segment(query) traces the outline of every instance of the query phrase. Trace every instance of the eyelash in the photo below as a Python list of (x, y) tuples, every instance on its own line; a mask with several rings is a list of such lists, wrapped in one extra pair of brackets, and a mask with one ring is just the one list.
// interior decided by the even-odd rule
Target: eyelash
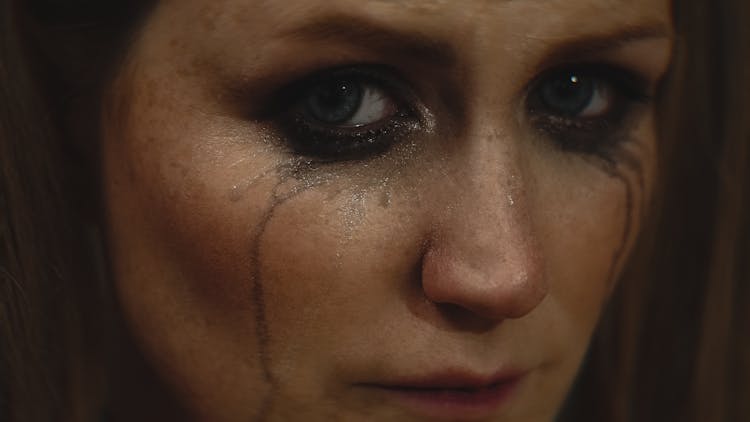
[[(581, 63), (562, 67), (554, 68), (542, 73), (530, 83), (525, 91), (524, 111), (528, 117), (526, 121), (544, 136), (551, 140), (563, 151), (577, 153), (593, 154), (611, 160), (617, 146), (625, 142), (629, 118), (633, 116), (639, 105), (648, 104), (651, 100), (648, 91), (648, 82), (636, 73), (621, 67), (600, 63)], [(605, 115), (601, 117), (587, 118), (574, 117), (550, 112), (542, 99), (542, 83), (546, 81), (569, 79), (575, 77), (595, 83), (600, 88), (609, 89), (612, 96), (612, 104)]]
[[(275, 107), (282, 112), (279, 127), (294, 153), (323, 161), (340, 161), (364, 159), (384, 153), (392, 146), (424, 126), (422, 116), (417, 110), (418, 101), (408, 86), (395, 71), (384, 66), (368, 65), (333, 69), (319, 72), (286, 88), (278, 97), (283, 100)], [(365, 126), (334, 126), (312, 121), (303, 108), (306, 97), (317, 87), (337, 80), (354, 82), (362, 85), (375, 87), (383, 91), (395, 104), (395, 111), (387, 121)]]
[[(278, 126), (293, 153), (322, 161), (362, 160), (385, 153), (390, 147), (424, 127), (424, 115), (419, 112), (419, 101), (404, 80), (393, 69), (377, 65), (361, 65), (325, 70), (314, 74), (283, 89), (277, 96)], [(599, 63), (580, 63), (545, 71), (529, 83), (524, 91), (523, 99), (525, 119), (533, 128), (565, 152), (599, 155), (610, 160), (617, 146), (624, 142), (623, 129), (638, 104), (647, 103), (650, 99), (647, 92), (647, 82), (635, 73), (620, 67)], [(383, 121), (367, 125), (335, 125), (313, 120), (305, 106), (305, 101), (310, 100), (310, 95), (326, 83), (335, 83), (338, 90), (345, 83), (374, 88), (383, 92), (395, 105), (393, 114)], [(545, 83), (565, 81), (584, 81), (612, 95), (612, 104), (602, 117), (584, 118), (554, 112), (545, 102), (544, 95)]]

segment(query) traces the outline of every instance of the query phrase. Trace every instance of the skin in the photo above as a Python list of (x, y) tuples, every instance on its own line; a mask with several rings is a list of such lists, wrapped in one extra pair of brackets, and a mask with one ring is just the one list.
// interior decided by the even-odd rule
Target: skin
[[(649, 0), (387, 1), (365, 0), (317, 1), (174, 0), (160, 2), (143, 25), (106, 97), (102, 144), (103, 178), (112, 270), (126, 321), (142, 353), (195, 419), (217, 421), (282, 420), (304, 416), (304, 420), (424, 420), (429, 419), (371, 385), (455, 370), (484, 376), (507, 370), (524, 374), (510, 398), (490, 414), (464, 415), (466, 420), (541, 421), (553, 419), (573, 382), (600, 314), (633, 246), (654, 181), (655, 145), (653, 105), (647, 104), (627, 122), (626, 140), (612, 159), (562, 150), (532, 128), (523, 113), (523, 90), (571, 40), (596, 38), (636, 25), (659, 29), (663, 34), (631, 40), (605, 50), (585, 53), (584, 60), (613, 62), (642, 74), (653, 90), (669, 66), (671, 16), (668, 2)], [(254, 118), (279, 88), (319, 69), (355, 63), (379, 63), (396, 67), (416, 92), (427, 118), (421, 128), (378, 157), (336, 163), (304, 165), (284, 144), (284, 137), (270, 119)], [(324, 15), (344, 15), (353, 20), (378, 24), (394, 34), (417, 33), (455, 51), (449, 61), (437, 64), (419, 54), (387, 53), (363, 42), (310, 34), (297, 28)]]

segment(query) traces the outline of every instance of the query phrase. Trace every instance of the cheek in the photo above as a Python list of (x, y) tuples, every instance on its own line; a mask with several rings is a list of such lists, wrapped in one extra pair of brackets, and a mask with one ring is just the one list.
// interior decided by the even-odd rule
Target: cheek
[[(562, 168), (560, 163), (546, 162), (538, 171), (541, 176), (548, 172), (545, 183), (538, 183), (535, 208), (547, 264), (547, 276), (550, 281), (550, 291), (547, 302), (541, 307), (540, 312), (548, 312), (555, 326), (550, 332), (562, 356), (568, 356), (566, 365), (580, 362), (604, 306), (616, 285), (636, 240), (645, 203), (644, 173), (649, 163), (626, 160), (615, 166), (610, 166), (592, 157), (579, 165)], [(639, 138), (638, 143), (645, 143), (649, 139)], [(572, 365), (570, 371), (577, 370)]]
[(261, 178), (253, 188), (248, 201), (238, 201), (235, 188), (261, 169), (279, 164), (261, 149), (250, 155), (246, 144), (233, 141), (246, 135), (206, 136), (208, 132), (225, 133), (188, 110), (174, 110), (170, 103), (150, 103), (145, 96), (133, 98), (131, 121), (139, 123), (122, 131), (105, 133), (104, 154), (104, 180), (113, 271), (123, 309), (144, 351), (163, 375), (188, 397), (187, 401), (200, 414), (205, 408), (215, 417), (246, 414), (250, 410), (259, 408), (264, 386), (262, 369), (255, 358), (259, 347), (257, 340), (252, 285), (249, 280), (252, 266), (252, 236), (268, 207), (274, 180)]
[(356, 174), (341, 178), (345, 183), (322, 171), (290, 177), (295, 161), (282, 157), (264, 142), (261, 131), (226, 129), (186, 109), (176, 111), (168, 93), (162, 93), (164, 104), (134, 99), (131, 120), (139, 123), (116, 134), (109, 133), (104, 146), (104, 173), (112, 258), (117, 286), (127, 319), (146, 354), (168, 380), (179, 390), (197, 413), (220, 419), (217, 410), (231, 418), (258, 410), (271, 388), (269, 354), (273, 355), (273, 365), (280, 378), (295, 379), (296, 389), (320, 390), (314, 381), (322, 376), (316, 362), (330, 362), (336, 340), (347, 337), (350, 351), (362, 346), (361, 328), (371, 324), (376, 308), (368, 312), (368, 303), (393, 302), (394, 283), (413, 276), (414, 265), (419, 261), (419, 225), (398, 216), (416, 214), (397, 199), (405, 197), (377, 179)]
[[(404, 296), (400, 292), (418, 281), (418, 266), (424, 229), (421, 224), (407, 224), (408, 216), (418, 212), (396, 191), (385, 188), (356, 186), (352, 189), (339, 190), (332, 185), (309, 191), (279, 208), (269, 226), (261, 247), (261, 266), (269, 327), (273, 335), (272, 353), (280, 371), (279, 378), (294, 379), (297, 384), (304, 385), (305, 374), (318, 378), (332, 375), (316, 373), (316, 362), (329, 362), (336, 349), (352, 351), (369, 344), (363, 330), (378, 329), (376, 322), (385, 314), (394, 313)], [(392, 201), (386, 208), (381, 201), (384, 195), (392, 196)]]
[(598, 169), (593, 169), (588, 176), (596, 183), (585, 184), (580, 182), (587, 179), (577, 177), (573, 183), (562, 179), (559, 183), (548, 183), (542, 188), (539, 196), (545, 202), (536, 206), (542, 216), (538, 220), (547, 259), (548, 278), (556, 285), (560, 285), (559, 294), (578, 293), (582, 300), (579, 305), (601, 302), (614, 281), (612, 272), (618, 264), (616, 255), (623, 246), (623, 233), (630, 216), (626, 209), (629, 202), (629, 187), (618, 180), (603, 176)]
[(523, 345), (524, 353), (542, 353), (551, 358), (530, 382), (527, 388), (540, 394), (568, 391), (583, 359), (602, 310), (614, 288), (618, 277), (632, 247), (638, 230), (638, 210), (643, 204), (643, 193), (638, 186), (636, 174), (628, 169), (622, 171), (624, 178), (610, 176), (595, 162), (552, 154), (534, 161), (532, 172), (537, 175), (529, 200), (545, 262), (545, 272), (550, 288), (545, 299), (534, 312), (508, 326), (508, 335)]
[(586, 344), (588, 336), (598, 316), (600, 310), (612, 286), (611, 273), (615, 264), (615, 251), (621, 247), (623, 222), (624, 216), (620, 208), (624, 201), (624, 195), (605, 195), (611, 200), (605, 201), (585, 201), (581, 206), (583, 212), (578, 214), (576, 204), (571, 204), (562, 215), (558, 214), (552, 219), (554, 227), (545, 228), (549, 240), (546, 255), (548, 264), (547, 269), (551, 286), (550, 299), (556, 301), (561, 315), (570, 319), (567, 335), (578, 339), (578, 344)]

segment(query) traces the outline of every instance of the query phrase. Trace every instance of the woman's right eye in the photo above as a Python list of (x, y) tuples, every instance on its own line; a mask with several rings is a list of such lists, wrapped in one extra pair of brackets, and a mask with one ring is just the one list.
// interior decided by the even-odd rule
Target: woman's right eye
[(374, 125), (392, 117), (398, 111), (398, 107), (393, 98), (380, 87), (370, 84), (365, 84), (357, 80), (336, 79), (314, 86), (304, 98), (304, 110), (309, 117), (320, 124), (347, 128), (364, 127)]
[(420, 121), (414, 107), (406, 100), (405, 85), (395, 81), (396, 77), (383, 70), (364, 67), (354, 67), (324, 73), (294, 86), (292, 98), (281, 122), (282, 130), (295, 153), (314, 158), (333, 161), (342, 160), (363, 159), (382, 153), (401, 138), (419, 127)]

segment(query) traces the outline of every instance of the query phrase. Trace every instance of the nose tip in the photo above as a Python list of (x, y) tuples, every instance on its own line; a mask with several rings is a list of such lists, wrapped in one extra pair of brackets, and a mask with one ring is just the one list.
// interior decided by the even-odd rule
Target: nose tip
[(433, 197), (437, 203), (426, 215), (431, 223), (425, 236), (428, 241), (422, 255), (421, 283), (424, 296), (433, 303), (461, 308), (481, 318), (495, 321), (522, 317), (534, 310), (543, 300), (548, 293), (542, 238), (538, 230), (540, 200), (535, 191), (536, 182), (535, 175), (514, 139), (499, 139), (495, 137), (469, 136), (464, 148), (449, 161), (445, 177), (433, 181), (435, 189)]
[(508, 253), (502, 251), (491, 257), (462, 257), (456, 250), (442, 250), (438, 248), (429, 248), (423, 257), (422, 276), (422, 289), (427, 299), (436, 304), (448, 304), (462, 308), (484, 319), (499, 321), (505, 319), (521, 318), (529, 313), (539, 305), (547, 294), (547, 284), (544, 278), (542, 262), (536, 250), (518, 250)]

